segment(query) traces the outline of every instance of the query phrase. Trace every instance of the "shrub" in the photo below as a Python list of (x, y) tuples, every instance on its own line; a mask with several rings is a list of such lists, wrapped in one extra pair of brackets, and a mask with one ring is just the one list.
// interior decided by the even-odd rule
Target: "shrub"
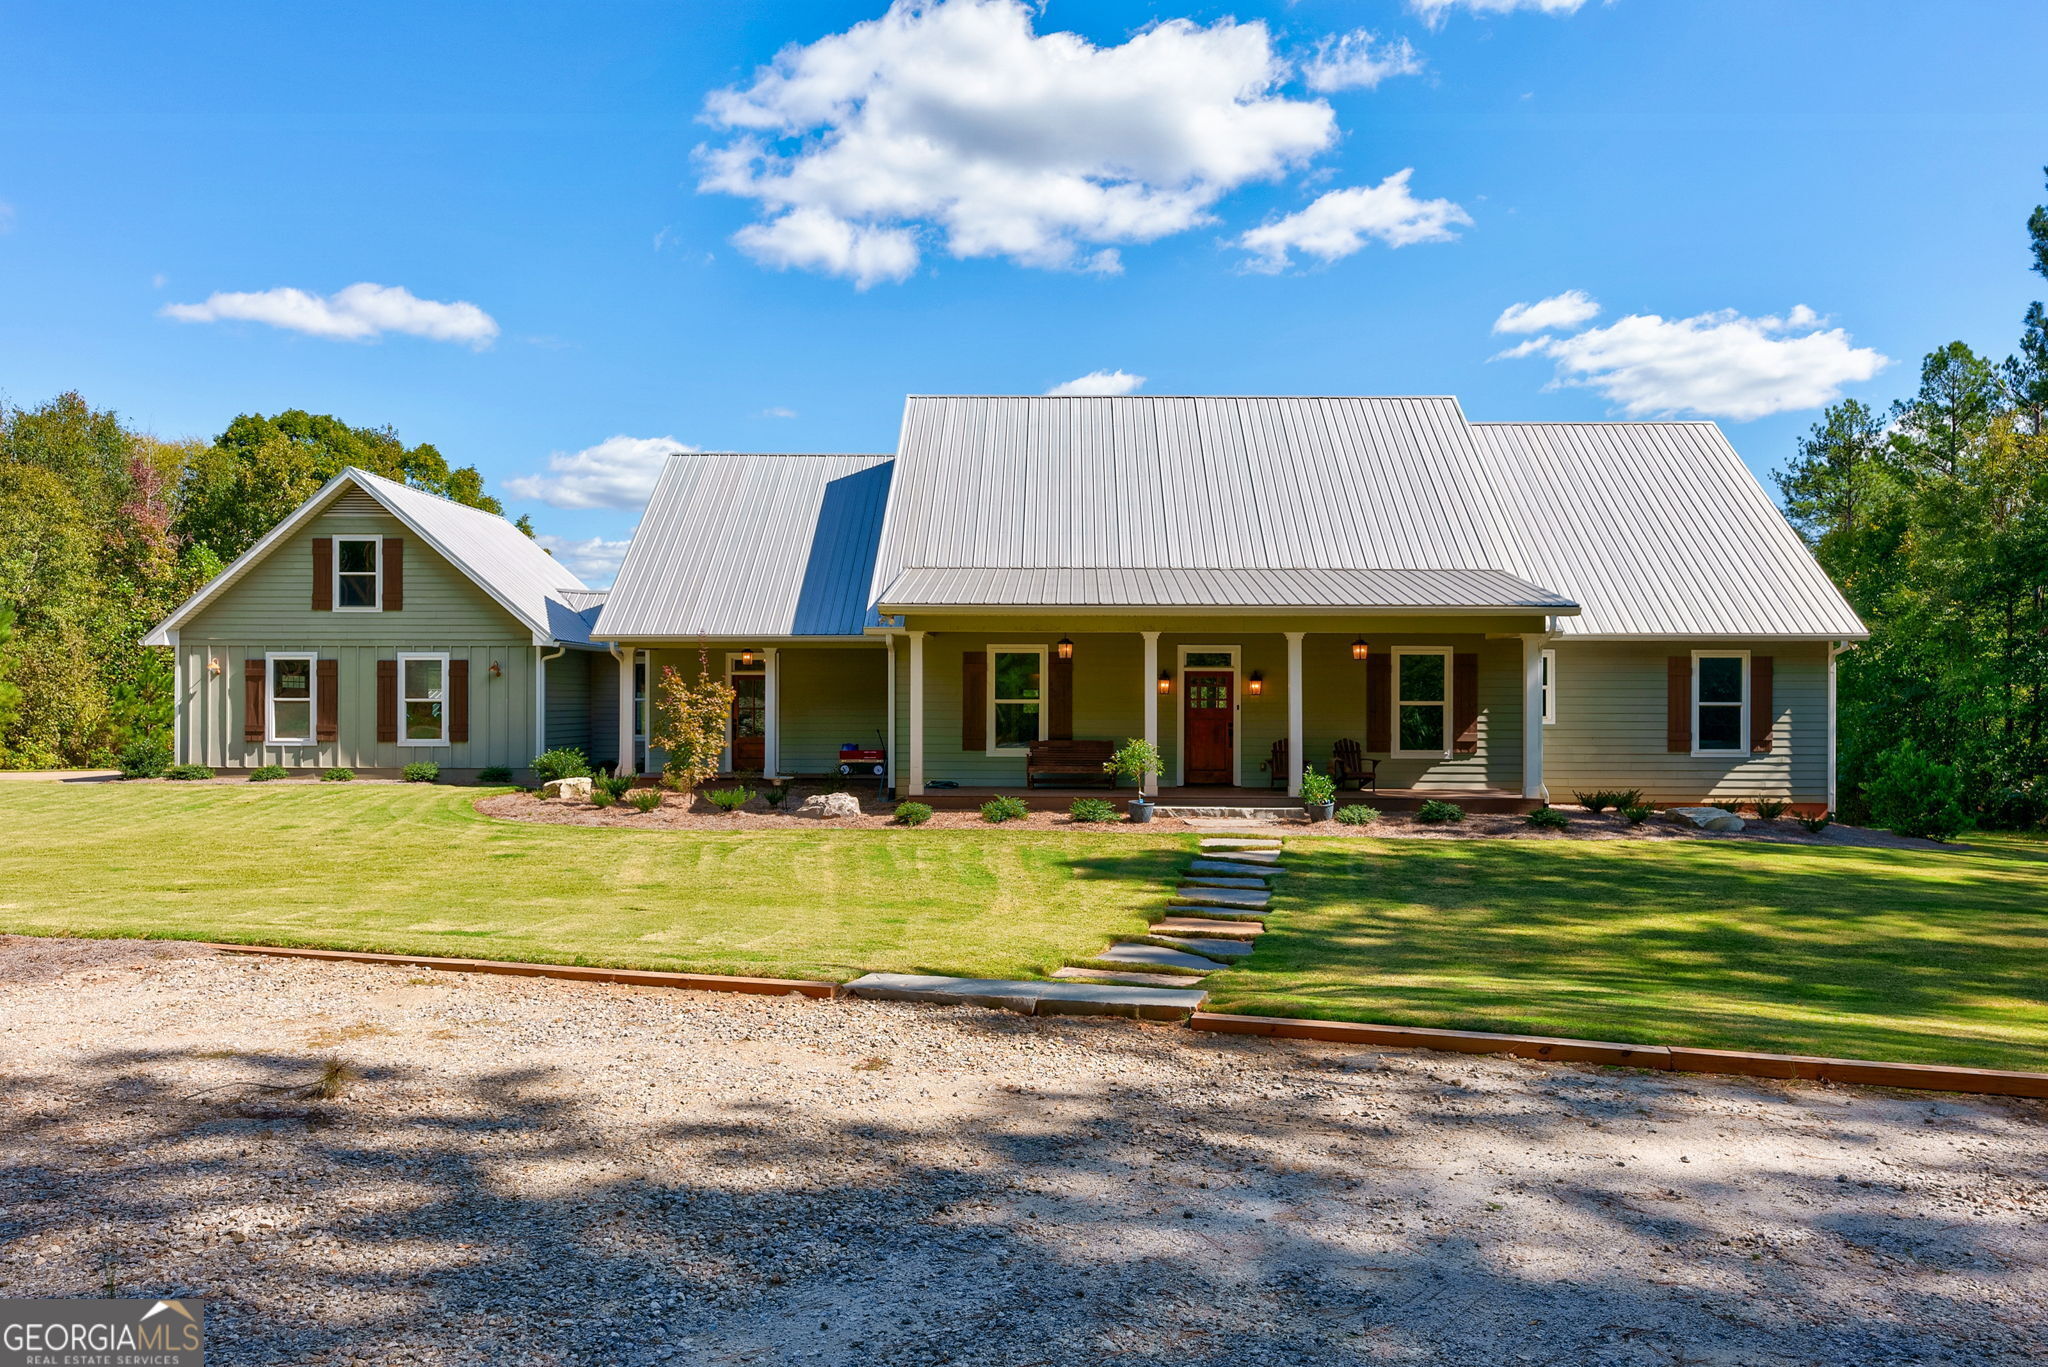
[(993, 798), (980, 808), (981, 819), (991, 824), (1000, 824), (1008, 821), (1024, 819), (1028, 816), (1028, 808), (1021, 799), (1011, 796)]
[(591, 800), (592, 805), (598, 808), (608, 808), (616, 804), (618, 799), (614, 794), (602, 789), (594, 789)]
[(919, 826), (930, 820), (934, 814), (934, 809), (927, 804), (913, 801), (900, 802), (895, 809), (893, 819), (895, 823), (910, 826)]
[(335, 767), (324, 770), (320, 776), (322, 782), (346, 782), (353, 781), (358, 777), (352, 768), (344, 767)]
[(779, 808), (787, 798), (791, 790), (791, 785), (787, 783), (770, 784), (762, 790), (762, 797), (769, 806)]
[(201, 765), (186, 764), (171, 766), (165, 770), (163, 776), (168, 779), (178, 781), (197, 781), (213, 779), (216, 775), (212, 768)]
[(1827, 829), (1832, 823), (1831, 814), (1824, 813), (1818, 816), (1800, 816), (1796, 818), (1797, 824), (1809, 834), (1818, 835)]
[(1862, 791), (1875, 823), (1901, 834), (1946, 841), (1970, 828), (1972, 821), (1961, 802), (1962, 781), (1956, 767), (1939, 763), (1907, 741), (1879, 756)]
[(1989, 790), (1979, 805), (1979, 822), (1988, 828), (2010, 830), (2027, 830), (2040, 826), (2048, 812), (2048, 776), (2001, 784)]
[(630, 777), (609, 773), (601, 773), (593, 777), (593, 795), (602, 794), (614, 801), (624, 798), (632, 787), (632, 781)]
[(1589, 791), (1574, 791), (1574, 800), (1590, 813), (1597, 815), (1609, 807), (1616, 805), (1615, 796), (1610, 790), (1601, 789)]
[(1750, 800), (1759, 821), (1774, 821), (1782, 817), (1790, 803), (1780, 799), (1760, 796)]
[(663, 804), (663, 794), (659, 789), (648, 788), (633, 790), (626, 799), (636, 810), (643, 814), (651, 813)]
[(1358, 826), (1368, 825), (1379, 819), (1381, 813), (1376, 809), (1368, 805), (1354, 803), (1338, 808), (1334, 816), (1340, 823)]
[(1653, 813), (1655, 809), (1639, 802), (1618, 809), (1630, 826), (1641, 826)]
[(754, 797), (754, 792), (743, 786), (737, 786), (732, 788), (707, 791), (704, 795), (710, 802), (722, 812), (729, 814), (735, 813)]
[(588, 759), (581, 749), (563, 747), (548, 750), (533, 758), (531, 768), (542, 782), (554, 780), (590, 776), (592, 771)]
[(1733, 814), (1738, 814), (1743, 803), (1741, 799), (1723, 799), (1711, 801), (1706, 805)]
[(1441, 800), (1432, 799), (1424, 802), (1416, 813), (1417, 820), (1425, 823), (1436, 824), (1462, 822), (1466, 814), (1463, 808), (1457, 804)]
[(433, 783), (438, 780), (440, 771), (439, 765), (431, 761), (417, 761), (403, 766), (402, 777), (405, 782), (416, 783)]
[(164, 739), (139, 738), (130, 742), (121, 752), (117, 763), (125, 778), (154, 778), (163, 776), (170, 766), (173, 758), (170, 743)]
[(1569, 828), (1570, 820), (1567, 814), (1559, 809), (1546, 805), (1533, 810), (1525, 816), (1525, 821), (1531, 826), (1548, 830), (1563, 830)]
[(1117, 779), (1130, 778), (1142, 788), (1145, 776), (1149, 773), (1155, 774), (1161, 771), (1163, 760), (1156, 745), (1141, 739), (1126, 739), (1103, 766), (1105, 772)]
[(248, 774), (248, 782), (266, 782), (284, 779), (289, 777), (289, 772), (284, 766), (273, 764), (259, 766)]
[(1070, 820), (1077, 823), (1091, 823), (1112, 822), (1118, 819), (1118, 812), (1114, 803), (1108, 799), (1088, 797), (1074, 799), (1069, 808)]
[(512, 769), (502, 766), (488, 766), (477, 771), (476, 780), (479, 784), (492, 785), (508, 784), (513, 781), (514, 775)]
[(1304, 805), (1315, 806), (1333, 802), (1337, 790), (1332, 776), (1318, 772), (1312, 764), (1304, 769), (1300, 782), (1300, 796)]

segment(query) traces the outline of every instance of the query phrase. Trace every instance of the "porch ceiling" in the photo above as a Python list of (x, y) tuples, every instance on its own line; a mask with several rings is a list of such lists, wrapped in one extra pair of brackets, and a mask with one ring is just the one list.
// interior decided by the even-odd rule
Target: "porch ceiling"
[(878, 606), (886, 612), (979, 607), (1340, 609), (1351, 612), (1536, 612), (1555, 615), (1576, 615), (1580, 606), (1562, 595), (1498, 569), (1125, 567), (1010, 568), (1006, 567), (924, 567), (904, 569), (881, 595)]

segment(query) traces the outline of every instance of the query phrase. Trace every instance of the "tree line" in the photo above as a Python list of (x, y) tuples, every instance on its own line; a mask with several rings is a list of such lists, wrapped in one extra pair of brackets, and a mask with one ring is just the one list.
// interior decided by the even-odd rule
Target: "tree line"
[[(1881, 410), (1851, 399), (1830, 406), (1777, 477), (1787, 514), (1871, 630), (1871, 639), (1842, 657), (1839, 677), (1841, 798), (1845, 816), (1898, 824), (1893, 806), (1920, 807), (1903, 819), (1943, 835), (1974, 821), (2001, 827), (2035, 827), (2048, 815), (2048, 426), (2048, 309), (2036, 301), (2025, 311), (2015, 353), (1998, 362), (1954, 341), (1925, 356), (1916, 393)], [(2028, 218), (2032, 268), (2048, 278), (2048, 204)]]
[(133, 740), (169, 736), (173, 682), (169, 653), (139, 646), (143, 634), (345, 466), (353, 465), (494, 513), (503, 510), (473, 466), (452, 467), (431, 444), (407, 446), (391, 428), (354, 428), (334, 417), (298, 411), (237, 417), (215, 440), (167, 441), (136, 431), (73, 391), (29, 409), (0, 404), (0, 769), (103, 765)]

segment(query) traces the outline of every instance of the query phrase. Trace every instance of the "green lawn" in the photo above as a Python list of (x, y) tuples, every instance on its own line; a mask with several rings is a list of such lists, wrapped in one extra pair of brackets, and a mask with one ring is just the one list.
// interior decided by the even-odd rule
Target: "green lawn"
[(840, 980), (874, 969), (1023, 977), (1097, 951), (1113, 936), (1140, 931), (1183, 842), (1098, 835), (835, 829), (743, 835), (627, 831), (487, 821), (470, 808), (477, 791), (419, 786), (68, 785), (25, 782), (0, 785), (0, 932), (199, 939)]
[(1249, 966), (1212, 977), (1212, 1010), (2038, 1070), (2048, 1069), (2048, 842), (1972, 835), (1970, 851), (1923, 852), (1714, 842), (1292, 841), (1279, 909)]

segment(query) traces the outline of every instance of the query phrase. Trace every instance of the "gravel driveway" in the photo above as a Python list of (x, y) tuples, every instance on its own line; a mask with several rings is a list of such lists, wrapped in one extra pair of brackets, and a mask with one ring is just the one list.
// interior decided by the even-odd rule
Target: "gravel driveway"
[[(1141, 1364), (1853, 1364), (2034, 1362), (2048, 1324), (2048, 1111), (2040, 1103), (1630, 1072), (1197, 1035), (1169, 1027), (871, 1003), (765, 999), (220, 956), (189, 945), (0, 938), (0, 1297), (205, 1294), (216, 1363)], [(242, 1085), (296, 1086), (337, 1055), (362, 1076), (325, 1102)]]

